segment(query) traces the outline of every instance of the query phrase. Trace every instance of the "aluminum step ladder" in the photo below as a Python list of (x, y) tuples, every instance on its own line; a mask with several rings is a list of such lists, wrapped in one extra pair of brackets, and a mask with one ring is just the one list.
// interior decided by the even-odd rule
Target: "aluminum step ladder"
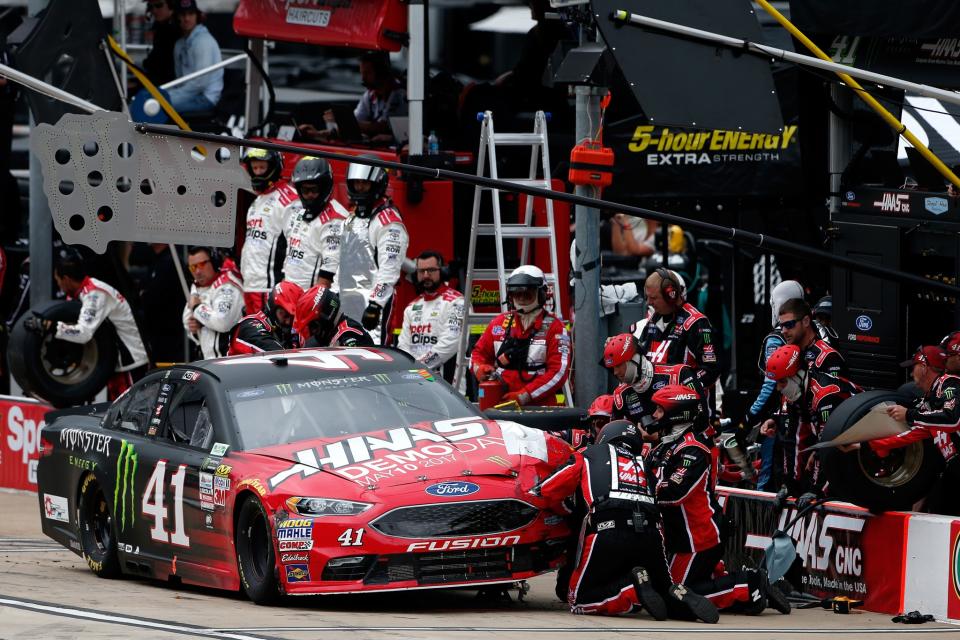
[[(474, 193), (465, 287), (466, 302), (463, 327), (458, 348), (454, 387), (460, 389), (469, 365), (468, 346), (472, 327), (485, 328), (499, 313), (485, 313), (474, 310), (472, 291), (475, 280), (497, 280), (499, 284), (499, 298), (502, 307), (506, 300), (506, 282), (508, 271), (528, 262), (531, 240), (548, 239), (550, 251), (550, 271), (545, 273), (546, 282), (554, 293), (554, 313), (563, 321), (559, 292), (558, 264), (553, 201), (546, 199), (546, 226), (534, 226), (533, 197), (527, 197), (522, 222), (506, 224), (502, 222), (500, 201), (501, 189), (477, 186)], [(495, 133), (492, 111), (477, 115), (482, 122), (476, 176), (503, 180), (514, 184), (552, 189), (546, 117), (543, 111), (536, 111), (533, 133)], [(520, 178), (500, 178), (497, 166), (497, 146), (529, 146), (531, 150), (528, 176)], [(481, 236), (495, 236), (496, 269), (477, 269), (477, 239)], [(508, 268), (505, 262), (504, 240), (521, 239), (520, 262)], [(482, 193), (487, 191), (491, 192), (492, 222), (480, 222)], [(567, 406), (572, 402), (569, 381), (563, 386)], [(485, 175), (489, 165), (489, 176)]]

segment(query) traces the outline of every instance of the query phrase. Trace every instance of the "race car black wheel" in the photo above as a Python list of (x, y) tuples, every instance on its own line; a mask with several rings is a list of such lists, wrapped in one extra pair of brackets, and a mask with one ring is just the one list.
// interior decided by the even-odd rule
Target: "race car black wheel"
[(483, 412), (485, 417), (491, 420), (501, 420), (512, 421), (531, 428), (549, 431), (561, 431), (565, 429), (571, 429), (584, 428), (587, 412), (581, 409), (562, 407), (525, 407), (520, 410), (510, 410), (488, 409)]
[(28, 318), (42, 320), (76, 322), (81, 306), (77, 301), (52, 301), (32, 308), (15, 323), (10, 336), (7, 355), (11, 373), (25, 392), (38, 396), (59, 408), (77, 405), (92, 399), (105, 386), (117, 364), (117, 350), (115, 332), (110, 322), (104, 322), (87, 344), (78, 344), (56, 339), (53, 333), (42, 334), (29, 330), (25, 324)]
[(77, 510), (78, 531), (83, 556), (92, 572), (103, 578), (113, 578), (121, 574), (113, 516), (104, 491), (93, 473), (87, 473), (81, 484)]
[(271, 531), (266, 512), (260, 502), (253, 498), (247, 498), (239, 509), (235, 537), (238, 569), (243, 592), (255, 603), (263, 605), (275, 602), (280, 594), (276, 573), (276, 564)]
[[(933, 442), (928, 439), (891, 452), (889, 456), (880, 459), (867, 444), (862, 444), (859, 450), (847, 453), (834, 449), (820, 450), (823, 469), (829, 482), (829, 492), (832, 497), (849, 501), (876, 511), (909, 509), (917, 501), (928, 493), (943, 466), (943, 459)], [(875, 405), (883, 401), (909, 404), (913, 398), (899, 391), (874, 390), (853, 396), (845, 401), (833, 412), (824, 429), (821, 440), (826, 441), (837, 437), (858, 421)]]

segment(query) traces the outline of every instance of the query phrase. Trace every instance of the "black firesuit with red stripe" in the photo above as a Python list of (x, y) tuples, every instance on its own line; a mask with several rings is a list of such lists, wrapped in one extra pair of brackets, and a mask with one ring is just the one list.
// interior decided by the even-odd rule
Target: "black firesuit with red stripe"
[(707, 317), (689, 303), (686, 303), (668, 318), (656, 313), (651, 317), (638, 336), (639, 346), (638, 351), (643, 354), (655, 365), (673, 365), (684, 364), (693, 368), (703, 389), (707, 391), (709, 396), (707, 403), (711, 408), (715, 405), (713, 389), (720, 374), (720, 368), (712, 333), (712, 327)]
[(727, 608), (739, 602), (751, 602), (753, 589), (751, 577), (745, 572), (725, 573), (718, 569), (723, 554), (723, 514), (718, 502), (715, 489), (717, 476), (718, 452), (712, 441), (705, 434), (689, 429), (671, 441), (663, 441), (647, 457), (648, 467), (656, 478), (656, 497), (663, 521), (663, 533), (669, 558), (669, 567), (672, 581), (688, 586), (695, 592), (708, 598), (720, 609)]
[(227, 355), (237, 355), (282, 350), (286, 348), (281, 341), (280, 326), (274, 324), (262, 310), (243, 317), (232, 331), (230, 346)]
[[(833, 376), (815, 369), (807, 372), (806, 387), (804, 393), (798, 401), (799, 417), (796, 442), (793, 444), (796, 452), (817, 444), (828, 419), (837, 406), (852, 395), (861, 391), (857, 385), (844, 378)], [(822, 495), (825, 489), (826, 479), (820, 468), (819, 457), (810, 452), (798, 455), (794, 462), (795, 472), (795, 479), (801, 491), (813, 491)]]
[(317, 338), (312, 336), (308, 338), (303, 346), (307, 348), (335, 346), (344, 347), (360, 347), (375, 346), (375, 342), (371, 336), (363, 327), (360, 323), (345, 315), (342, 320), (337, 324), (334, 334), (327, 344), (322, 344)]
[(535, 492), (558, 501), (575, 493), (575, 512), (583, 514), (577, 555), (566, 596), (572, 612), (582, 614), (614, 615), (630, 612), (639, 602), (631, 580), (631, 568), (641, 566), (647, 569), (653, 587), (663, 594), (670, 585), (653, 487), (649, 484), (643, 458), (620, 444), (592, 444), (580, 452), (574, 452), (566, 464), (559, 468), (536, 488)]
[(625, 419), (642, 426), (651, 421), (655, 407), (651, 400), (653, 393), (667, 385), (680, 384), (696, 390), (700, 396), (704, 397), (698, 376), (692, 367), (682, 364), (675, 365), (654, 365), (654, 373), (652, 381), (648, 389), (643, 392), (638, 391), (633, 385), (621, 384), (612, 392), (614, 394), (612, 420)]

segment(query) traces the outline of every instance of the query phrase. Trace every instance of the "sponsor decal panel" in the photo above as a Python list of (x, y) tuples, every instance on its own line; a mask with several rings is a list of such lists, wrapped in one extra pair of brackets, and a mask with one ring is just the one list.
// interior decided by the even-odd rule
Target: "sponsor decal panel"
[(310, 581), (309, 565), (305, 564), (290, 564), (285, 567), (287, 582), (289, 583), (306, 582)]
[(50, 494), (44, 494), (44, 516), (48, 519), (63, 522), (69, 522), (69, 508), (67, 498)]
[(109, 435), (102, 433), (97, 433), (75, 428), (70, 428), (60, 431), (60, 444), (70, 449), (87, 453), (98, 453), (110, 457), (109, 445), (113, 438)]
[(447, 481), (434, 484), (426, 487), (425, 492), (431, 495), (439, 497), (458, 497), (472, 495), (480, 490), (480, 486), (472, 482), (456, 481)]
[(926, 210), (934, 215), (940, 215), (946, 212), (949, 208), (949, 203), (946, 198), (938, 197), (928, 197), (924, 199), (924, 206)]
[(120, 532), (125, 531), (128, 525), (132, 528), (136, 514), (135, 481), (138, 462), (138, 455), (133, 444), (129, 443), (125, 440), (121, 440), (121, 447), (117, 457), (116, 470), (116, 479), (114, 491), (114, 518), (120, 518)]
[(224, 456), (229, 448), (228, 444), (216, 442), (213, 446), (211, 450), (211, 456)]
[(281, 556), (281, 563), (302, 562), (308, 562), (309, 556), (305, 553), (282, 553)]

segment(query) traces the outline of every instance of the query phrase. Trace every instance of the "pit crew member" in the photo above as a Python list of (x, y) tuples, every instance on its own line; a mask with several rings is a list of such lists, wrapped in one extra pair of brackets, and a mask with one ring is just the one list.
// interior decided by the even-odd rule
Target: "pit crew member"
[(329, 258), (338, 253), (342, 225), (349, 212), (335, 199), (331, 197), (334, 181), (334, 176), (327, 160), (308, 156), (300, 159), (294, 169), (291, 179), (299, 197), (301, 208), (295, 209), (288, 219), (284, 234), (287, 240), (287, 252), (283, 266), (284, 278), (305, 289), (319, 283), (329, 287), (332, 279), (320, 277), (321, 271), (334, 274), (337, 265), (323, 265), (324, 247)]
[(575, 510), (582, 518), (576, 564), (569, 581), (567, 600), (572, 612), (577, 614), (618, 615), (633, 611), (640, 605), (659, 621), (667, 618), (669, 601), (675, 614), (685, 614), (715, 624), (719, 618), (716, 608), (707, 600), (672, 582), (667, 568), (660, 529), (660, 518), (642, 454), (644, 444), (635, 425), (627, 421), (613, 421), (602, 429), (596, 443), (588, 446), (582, 452), (573, 452), (568, 462), (534, 488), (533, 493), (553, 498), (559, 501), (575, 493)]
[[(355, 162), (349, 165), (347, 176), (347, 190), (351, 203), (350, 214), (343, 223), (341, 238), (337, 252), (325, 246), (320, 276), (334, 281), (333, 289), (339, 292), (343, 313), (361, 323), (378, 345), (386, 335), (385, 326), (390, 316), (391, 305), (409, 242), (409, 237), (399, 210), (386, 194), (389, 178), (385, 169)], [(329, 264), (337, 264), (336, 275), (326, 268), (330, 253), (338, 254)], [(368, 159), (379, 160), (374, 156), (359, 156)]]
[(960, 408), (957, 403), (960, 392), (960, 375), (945, 371), (948, 355), (938, 346), (921, 346), (910, 359), (900, 364), (905, 367), (912, 367), (912, 378), (924, 395), (908, 407), (897, 405), (888, 408), (887, 412), (892, 418), (906, 423), (907, 430), (897, 435), (870, 441), (869, 446), (882, 458), (888, 457), (893, 450), (927, 438), (933, 438), (946, 462), (945, 467), (925, 502), (925, 511), (943, 515), (960, 516), (960, 501), (956, 490), (960, 483)]
[(226, 356), (229, 349), (232, 329), (241, 318), (243, 309), (243, 281), (233, 260), (222, 257), (210, 247), (195, 246), (188, 250), (188, 267), (194, 279), (188, 300), (183, 312), (183, 323), (190, 339), (199, 345), (204, 359)]
[(233, 330), (228, 355), (237, 355), (294, 348), (291, 330), (296, 311), (296, 305), (303, 293), (302, 288), (295, 283), (285, 280), (276, 285), (268, 296), (267, 302), (257, 313), (244, 316)]
[(296, 213), (300, 206), (296, 190), (287, 182), (281, 179), (283, 163), (280, 152), (251, 148), (243, 154), (241, 161), (250, 176), (253, 189), (258, 195), (247, 211), (245, 240), (242, 248), (240, 268), (244, 287), (244, 304), (247, 314), (253, 314), (260, 310), (273, 286), (283, 279), (282, 272), (286, 250), (285, 228), (290, 217)]
[(294, 326), (303, 347), (316, 347), (339, 346), (344, 347), (375, 346), (374, 340), (360, 323), (345, 315), (341, 307), (339, 295), (334, 291), (321, 285), (316, 285), (303, 294), (298, 301)]
[(533, 265), (522, 265), (512, 272), (506, 283), (509, 310), (497, 316), (486, 328), (476, 344), (471, 356), (471, 369), (479, 381), (500, 379), (508, 389), (502, 401), (515, 401), (520, 405), (558, 405), (557, 393), (561, 391), (569, 375), (571, 358), (571, 342), (562, 321), (544, 308), (547, 295), (547, 286), (543, 271)]
[(423, 366), (432, 370), (439, 370), (457, 354), (462, 329), (464, 310), (464, 298), (462, 294), (449, 286), (442, 279), (444, 260), (440, 253), (433, 251), (424, 251), (416, 259), (416, 285), (419, 295), (404, 310), (402, 327), (397, 347), (410, 354)]
[(722, 514), (715, 491), (717, 475), (718, 452), (713, 441), (694, 427), (702, 410), (701, 397), (697, 391), (681, 385), (668, 385), (656, 391), (651, 398), (656, 408), (649, 430), (659, 433), (660, 443), (647, 457), (648, 468), (656, 481), (656, 497), (663, 519), (663, 531), (671, 579), (706, 597), (720, 609), (734, 608), (748, 614), (759, 614), (769, 605), (784, 613), (790, 613), (790, 604), (778, 589), (771, 588), (764, 573), (752, 569), (728, 573), (719, 570), (723, 553)]

